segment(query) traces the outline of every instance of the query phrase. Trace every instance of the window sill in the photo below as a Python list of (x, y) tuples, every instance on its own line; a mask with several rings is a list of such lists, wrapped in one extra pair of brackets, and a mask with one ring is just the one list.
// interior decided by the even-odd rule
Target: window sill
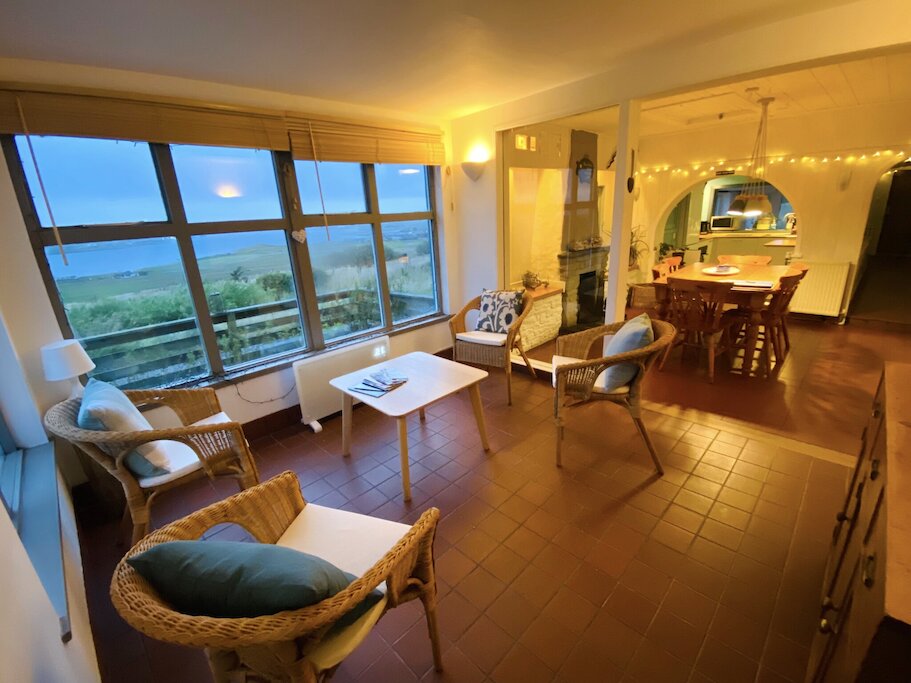
[(354, 335), (317, 351), (308, 351), (294, 352), (277, 358), (273, 358), (235, 369), (218, 376), (212, 376), (175, 385), (170, 388), (196, 388), (207, 387), (220, 388), (233, 385), (240, 381), (248, 380), (288, 368), (296, 361), (314, 357), (346, 346), (387, 335), (392, 337), (448, 321), (452, 316), (446, 313), (437, 313), (430, 316), (417, 319), (392, 330), (375, 330), (359, 335)]

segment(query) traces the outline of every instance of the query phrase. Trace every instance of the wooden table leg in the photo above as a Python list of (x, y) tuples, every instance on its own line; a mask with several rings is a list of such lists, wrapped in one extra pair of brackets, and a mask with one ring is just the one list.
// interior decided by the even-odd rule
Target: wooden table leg
[(422, 422), (426, 421), (426, 417), (425, 408), (424, 409), (423, 407), (419, 409), (419, 417)]
[(402, 474), (402, 480), (404, 499), (407, 502), (411, 500), (410, 474), (409, 466), (408, 445), (408, 435), (407, 420), (405, 416), (397, 418), (399, 436), (400, 458)]
[(747, 325), (745, 341), (742, 374), (748, 377), (751, 373), (758, 339), (758, 332), (762, 322), (761, 312), (755, 308), (751, 308), (750, 322)]
[(477, 383), (468, 388), (472, 404), (483, 447), (485, 451), (490, 451), (490, 447), (487, 434), (482, 402), (479, 389), (479, 384)]
[(342, 441), (342, 446), (343, 456), (350, 456), (351, 448), (351, 439), (353, 415), (353, 398), (347, 394), (343, 394), (343, 412)]

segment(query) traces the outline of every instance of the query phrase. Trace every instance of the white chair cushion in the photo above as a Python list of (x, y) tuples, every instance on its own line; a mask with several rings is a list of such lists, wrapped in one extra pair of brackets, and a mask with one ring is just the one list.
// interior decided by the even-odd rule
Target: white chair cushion
[[(596, 379), (593, 388), (593, 393), (599, 393), (607, 395), (623, 395), (629, 393), (629, 386), (625, 385), (609, 391), (605, 389), (606, 371), (603, 371)], [(552, 358), (552, 384), (556, 389), (557, 379), (557, 375), (556, 370), (559, 366), (574, 363), (580, 362), (584, 359), (554, 355)]]
[[(277, 544), (321, 557), (343, 570), (360, 577), (388, 552), (410, 529), (408, 525), (346, 511), (329, 508), (313, 504), (308, 504), (278, 540)], [(378, 589), (385, 592), (385, 584)]]
[[(321, 557), (343, 570), (360, 577), (386, 554), (412, 528), (407, 525), (350, 512), (307, 503), (304, 509), (280, 537), (276, 544)], [(317, 647), (308, 654), (308, 658), (320, 671), (332, 668), (345, 659), (364, 639), (382, 615), (386, 605), (386, 583), (377, 588), (385, 595), (377, 604), (348, 627), (330, 633)]]
[(480, 331), (470, 331), (456, 334), (456, 340), (493, 346), (505, 346), (508, 334)]
[[(201, 469), (202, 464), (195, 452), (188, 446), (181, 442), (165, 440), (155, 441), (157, 457), (165, 464), (160, 465), (169, 472), (156, 476), (137, 479), (141, 488), (150, 488), (169, 482)], [(200, 426), (230, 422), (232, 421), (227, 414), (221, 412), (195, 422), (190, 426)]]

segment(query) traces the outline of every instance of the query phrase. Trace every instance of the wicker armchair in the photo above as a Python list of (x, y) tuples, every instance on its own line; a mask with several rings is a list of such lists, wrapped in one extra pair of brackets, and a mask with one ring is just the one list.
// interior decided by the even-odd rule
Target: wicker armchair
[[(630, 414), (647, 447), (659, 474), (663, 474), (664, 470), (641, 416), (641, 385), (646, 373), (675, 337), (676, 329), (670, 323), (652, 319), (654, 338), (652, 343), (640, 349), (607, 357), (585, 360), (593, 343), (617, 332), (625, 323), (614, 323), (559, 337), (557, 341), (557, 355), (554, 359), (553, 378), (555, 389), (554, 414), (557, 430), (556, 462), (558, 467), (562, 466), (561, 450), (564, 430), (566, 408), (593, 400), (607, 400), (624, 406)], [(623, 363), (634, 363), (640, 369), (629, 384), (609, 392), (601, 390), (596, 386), (596, 379), (608, 368)]]
[[(191, 514), (150, 534), (128, 552), (115, 569), (110, 591), (114, 607), (131, 626), (151, 638), (190, 647), (205, 648), (216, 682), (243, 681), (285, 681), (311, 683), (328, 679), (344, 658), (358, 646), (381, 616), (390, 609), (411, 600), (420, 599), (424, 606), (436, 669), (442, 670), (436, 616), (436, 583), (434, 570), (433, 543), (440, 512), (435, 507), (424, 512), (413, 527), (308, 503), (303, 499), (295, 473), (285, 472), (268, 481)], [(335, 596), (308, 607), (252, 618), (216, 618), (184, 614), (171, 609), (125, 560), (158, 544), (178, 540), (196, 540), (212, 527), (226, 522), (241, 525), (261, 543), (276, 544), (317, 555), (360, 577)], [(331, 626), (375, 589), (385, 590), (385, 598), (346, 628), (330, 631)], [(357, 545), (362, 567), (347, 566), (336, 556)], [(301, 528), (310, 528), (310, 541), (302, 541)], [(343, 520), (334, 530), (332, 519)], [(366, 544), (377, 550), (375, 559)]]
[[(121, 483), (132, 522), (132, 543), (138, 542), (148, 531), (152, 501), (159, 493), (205, 476), (229, 476), (235, 478), (242, 490), (259, 483), (258, 473), (240, 423), (227, 421), (193, 427), (195, 422), (215, 416), (224, 416), (214, 389), (200, 389), (144, 390), (128, 390), (124, 392), (137, 407), (159, 405), (173, 409), (183, 426), (175, 428), (130, 432), (98, 431), (79, 429), (77, 418), (81, 403), (81, 398), (68, 399), (54, 406), (45, 414), (44, 425), (50, 433), (68, 441), (85, 453)], [(190, 447), (199, 458), (199, 465), (191, 464), (185, 472), (139, 480), (126, 466), (123, 458), (138, 446), (156, 440), (178, 441)]]
[(502, 368), (506, 372), (508, 405), (512, 405), (512, 394), (511, 381), (512, 365), (511, 358), (513, 349), (518, 350), (532, 377), (536, 376), (535, 371), (526, 355), (521, 341), (520, 332), (521, 325), (532, 309), (534, 300), (526, 290), (522, 302), (522, 311), (509, 328), (503, 340), (499, 344), (481, 343), (460, 338), (468, 333), (465, 316), (472, 310), (480, 310), (481, 296), (476, 297), (467, 303), (449, 322), (453, 346), (453, 357), (455, 361)]

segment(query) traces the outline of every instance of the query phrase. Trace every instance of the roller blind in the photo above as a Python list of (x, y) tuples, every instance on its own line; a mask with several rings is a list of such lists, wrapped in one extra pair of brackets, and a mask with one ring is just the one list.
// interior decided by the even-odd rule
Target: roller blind
[(0, 84), (0, 133), (15, 134), (23, 132), (16, 101), (21, 103), (30, 133), (37, 135), (60, 135), (119, 139), (166, 143), (202, 144), (292, 151), (295, 158), (338, 161), (440, 165), (445, 162), (441, 130), (404, 125), (349, 121), (289, 112), (244, 109), (183, 100), (147, 99), (141, 96), (101, 91), (69, 91), (48, 86), (21, 86), (17, 84)]
[(409, 163), (427, 165), (442, 165), (444, 161), (444, 151), (441, 132), (427, 129), (404, 128), (300, 117), (289, 115), (286, 122), (293, 156), (297, 159), (327, 161), (340, 161), (373, 163)]
[(168, 143), (185, 143), (281, 150), (289, 150), (289, 141), (283, 115), (278, 112), (273, 114), (241, 111), (204, 105), (151, 101), (106, 95), (94, 95), (3, 89), (0, 93), (0, 132), (14, 134), (23, 133), (17, 105), (17, 97), (21, 103), (30, 133), (37, 135), (58, 135), (105, 138)]

